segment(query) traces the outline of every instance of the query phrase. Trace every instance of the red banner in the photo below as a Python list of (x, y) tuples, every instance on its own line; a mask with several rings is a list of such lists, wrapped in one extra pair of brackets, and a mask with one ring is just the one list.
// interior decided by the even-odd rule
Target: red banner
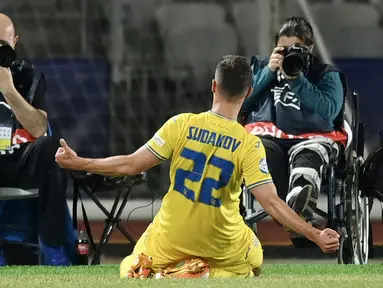
[(346, 146), (348, 136), (346, 131), (337, 131), (325, 133), (308, 133), (296, 135), (287, 134), (270, 122), (258, 122), (245, 125), (245, 129), (250, 133), (254, 135), (261, 136), (270, 136), (275, 138), (286, 139), (310, 139), (318, 137), (322, 137), (329, 138)]

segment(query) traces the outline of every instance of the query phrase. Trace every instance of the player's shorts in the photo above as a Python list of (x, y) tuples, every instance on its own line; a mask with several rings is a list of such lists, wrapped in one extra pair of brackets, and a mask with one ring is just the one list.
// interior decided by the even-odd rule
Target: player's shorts
[[(210, 264), (209, 278), (225, 278), (242, 277), (242, 278), (254, 276), (253, 270), (259, 269), (263, 262), (263, 252), (261, 244), (251, 229), (246, 226), (247, 240), (247, 244), (235, 255), (227, 259), (217, 259), (206, 257), (203, 258)], [(174, 248), (154, 227), (150, 224), (145, 232), (138, 241), (132, 254), (128, 256), (121, 262), (120, 269), (120, 277), (124, 279), (138, 254), (143, 253), (152, 257), (152, 269), (157, 272), (159, 268), (164, 269), (184, 259), (195, 257), (195, 255), (188, 255)]]

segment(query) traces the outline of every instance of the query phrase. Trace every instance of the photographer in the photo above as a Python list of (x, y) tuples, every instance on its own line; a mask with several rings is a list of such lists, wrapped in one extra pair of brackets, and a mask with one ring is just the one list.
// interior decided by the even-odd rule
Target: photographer
[(339, 117), (344, 101), (346, 91), (343, 75), (332, 66), (319, 63), (318, 59), (312, 55), (314, 44), (314, 37), (311, 25), (303, 18), (291, 17), (282, 25), (275, 38), (275, 47), (269, 59), (263, 60), (253, 57), (252, 63), (254, 92), (245, 102), (241, 110), (242, 118), (246, 128), (251, 133), (257, 135), (261, 138), (266, 150), (268, 165), (279, 195), (283, 199), (299, 214), (307, 220), (313, 220), (312, 216), (318, 199), (321, 183), (321, 169), (324, 164), (329, 161), (330, 154), (338, 152), (338, 143), (344, 145), (347, 140), (347, 136), (341, 128), (336, 131), (335, 122)]
[[(0, 93), (0, 187), (14, 187), (24, 189), (34, 189), (39, 188), (39, 233), (41, 248), (44, 258), (44, 263), (48, 265), (66, 265), (70, 264), (64, 252), (63, 245), (65, 239), (66, 201), (66, 173), (56, 165), (54, 155), (60, 145), (54, 138), (46, 136), (48, 128), (48, 123), (45, 90), (45, 78), (33, 68), (22, 61), (16, 61), (16, 54), (13, 50), (18, 39), (12, 22), (5, 14), (0, 14)], [(0, 265), (6, 265), (2, 250), (0, 250)], [(1, 200), (0, 207), (0, 213), (5, 203)]]

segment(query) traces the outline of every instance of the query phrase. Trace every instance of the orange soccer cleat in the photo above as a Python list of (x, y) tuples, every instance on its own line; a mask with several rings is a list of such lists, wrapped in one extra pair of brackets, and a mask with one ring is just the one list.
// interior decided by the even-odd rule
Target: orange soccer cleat
[(127, 273), (126, 277), (129, 278), (137, 278), (142, 279), (151, 278), (153, 274), (152, 268), (152, 257), (148, 256), (143, 253), (142, 253), (138, 255), (137, 256), (133, 264), (130, 269)]
[(180, 278), (184, 279), (189, 278), (205, 278), (205, 279), (209, 277), (209, 263), (204, 260), (200, 258), (194, 258), (179, 262), (178, 264), (172, 267), (166, 268), (165, 270), (161, 270), (155, 275), (156, 279), (167, 278)]

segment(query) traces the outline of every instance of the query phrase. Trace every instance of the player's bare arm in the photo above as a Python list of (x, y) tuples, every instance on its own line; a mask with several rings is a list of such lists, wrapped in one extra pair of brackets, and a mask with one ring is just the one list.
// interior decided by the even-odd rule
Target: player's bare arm
[(324, 252), (328, 253), (335, 252), (339, 247), (339, 237), (338, 233), (330, 229), (326, 229), (321, 231), (308, 224), (303, 220), (283, 201), (279, 198), (276, 192), (276, 188), (272, 182), (267, 184), (261, 185), (251, 189), (251, 191), (267, 213), (277, 221), (286, 227), (288, 227), (303, 235), (310, 240), (316, 243)]
[(140, 148), (132, 154), (128, 155), (115, 156), (101, 159), (91, 159), (79, 157), (74, 150), (71, 149), (63, 139), (60, 140), (61, 146), (55, 155), (56, 161), (62, 169), (86, 171), (91, 173), (109, 176), (133, 176), (145, 171), (161, 162), (159, 159), (144, 146)]
[(42, 136), (46, 133), (48, 120), (47, 119), (47, 112), (35, 108), (26, 101), (20, 94), (16, 89), (14, 85), (11, 72), (9, 68), (0, 67), (0, 91), (4, 97), (6, 101), (10, 106), (17, 119), (24, 128), (33, 136), (37, 138)]

